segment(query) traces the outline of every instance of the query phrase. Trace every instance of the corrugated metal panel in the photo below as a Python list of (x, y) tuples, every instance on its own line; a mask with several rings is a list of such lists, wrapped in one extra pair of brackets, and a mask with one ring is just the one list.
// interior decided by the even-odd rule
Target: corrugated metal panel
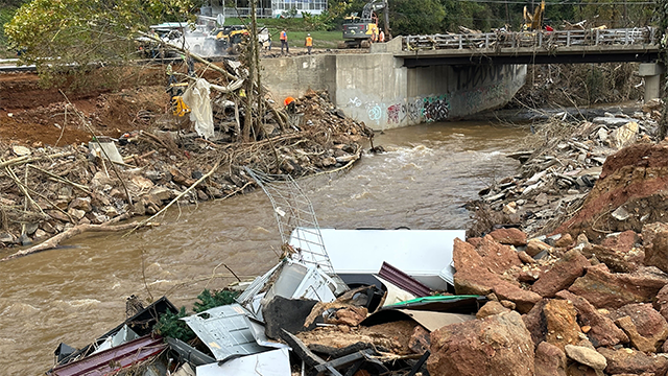
[(87, 357), (80, 360), (57, 367), (47, 372), (48, 376), (103, 376), (138, 363), (162, 352), (167, 346), (161, 337), (154, 337), (148, 335), (118, 346)]
[(431, 293), (431, 289), (408, 275), (397, 268), (383, 261), (379, 274), (379, 276), (383, 278), (418, 297), (428, 296)]
[(251, 324), (243, 308), (238, 304), (232, 304), (213, 308), (195, 315), (180, 319), (185, 321), (188, 325), (213, 353), (216, 360), (222, 361), (235, 356), (259, 353), (268, 350), (258, 344), (251, 328)]

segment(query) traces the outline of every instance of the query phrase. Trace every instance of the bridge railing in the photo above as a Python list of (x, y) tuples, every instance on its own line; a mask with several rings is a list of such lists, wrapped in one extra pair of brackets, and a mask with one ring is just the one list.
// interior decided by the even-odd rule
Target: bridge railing
[(656, 29), (647, 27), (648, 28), (603, 29), (510, 32), (502, 31), (488, 33), (466, 34), (442, 34), (409, 36), (403, 37), (403, 51), (449, 49), (496, 50), (503, 48), (513, 48), (526, 47), (543, 48), (548, 50), (560, 47), (584, 46), (623, 45), (652, 45), (657, 43), (656, 36)]

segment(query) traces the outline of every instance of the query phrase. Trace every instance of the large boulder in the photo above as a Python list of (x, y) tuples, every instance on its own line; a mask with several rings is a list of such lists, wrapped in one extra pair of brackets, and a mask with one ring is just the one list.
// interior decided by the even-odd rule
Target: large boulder
[(430, 374), (444, 376), (470, 376), (487, 375), (510, 376), (534, 376), (534, 347), (530, 335), (518, 313), (512, 311), (491, 316), (481, 320), (474, 320), (446, 326), (436, 331), (431, 333), (431, 354), (426, 365)]
[(590, 341), (595, 347), (604, 346), (614, 346), (621, 342), (625, 343), (629, 341), (627, 335), (619, 328), (615, 324), (610, 318), (598, 312), (595, 307), (584, 298), (576, 295), (566, 290), (563, 290), (556, 294), (556, 297), (567, 300), (573, 304), (578, 314), (578, 320), (581, 327), (590, 327), (586, 334)]
[(498, 229), (493, 231), (489, 234), (493, 239), (502, 244), (508, 245), (519, 246), (523, 246), (527, 244), (527, 235), (519, 229), (515, 228), (504, 228), (502, 229)]
[(534, 305), (530, 311), (522, 317), (525, 325), (530, 334), (535, 346), (537, 346), (546, 340), (547, 328), (547, 324), (544, 312), (544, 308), (549, 301), (548, 299), (542, 299)]
[(573, 360), (579, 363), (590, 367), (595, 370), (601, 371), (605, 369), (607, 365), (607, 361), (605, 357), (599, 353), (594, 349), (587, 347), (582, 346), (566, 345), (565, 347), (565, 351), (568, 357)]
[(591, 245), (584, 247), (582, 251), (583, 255), (589, 258), (593, 257), (606, 264), (611, 271), (621, 273), (627, 273), (636, 271), (643, 263), (645, 256), (643, 249), (639, 245), (639, 239), (638, 234), (630, 230), (605, 238), (600, 245)]
[(522, 264), (516, 252), (510, 247), (499, 244), (487, 235), (479, 243), (477, 247), (458, 239), (454, 240), (453, 259), (456, 272), (454, 276), (455, 292), (459, 294), (487, 295), (493, 292), (502, 299), (514, 302), (520, 312), (527, 312), (536, 302), (540, 300), (540, 296), (530, 291), (521, 288), (519, 282), (504, 276), (504, 272), (513, 267), (518, 267)]
[(546, 341), (564, 350), (566, 345), (573, 345), (579, 343), (581, 330), (577, 322), (577, 313), (571, 302), (564, 300), (550, 300), (545, 306), (543, 310), (546, 322), (547, 332), (546, 337)]
[(566, 355), (561, 349), (547, 342), (541, 342), (537, 347), (535, 351), (534, 367), (535, 371), (535, 376), (566, 376)]
[(579, 278), (569, 287), (569, 291), (586, 299), (598, 308), (609, 308), (616, 309), (628, 304), (635, 303), (651, 302), (661, 288), (668, 283), (668, 276), (654, 268), (643, 267), (632, 273), (610, 273), (604, 263), (587, 268), (584, 276)]
[[(664, 214), (668, 209), (668, 202), (664, 197), (668, 182), (668, 143), (663, 142), (659, 144), (645, 143), (638, 143), (620, 150), (616, 153), (607, 157), (598, 180), (578, 212), (554, 231), (555, 234), (568, 232), (574, 235), (585, 233), (591, 241), (603, 240), (605, 232), (619, 232), (631, 230), (639, 233), (645, 223), (660, 222), (666, 221)], [(622, 218), (614, 215), (615, 210), (621, 207), (630, 215)]]
[(629, 304), (611, 313), (610, 318), (616, 321), (617, 325), (623, 329), (629, 337), (632, 344), (639, 350), (645, 352), (656, 352), (668, 336), (668, 324), (663, 316), (653, 308), (651, 304)]
[(607, 359), (606, 373), (611, 375), (624, 374), (632, 374), (639, 375), (645, 373), (663, 376), (668, 368), (668, 360), (664, 356), (650, 355), (632, 349), (624, 348), (617, 350), (602, 347), (596, 350)]
[(561, 259), (554, 264), (550, 270), (542, 274), (540, 278), (532, 285), (530, 290), (544, 297), (553, 297), (557, 292), (567, 288), (578, 278), (582, 276), (586, 267), (591, 265), (587, 259), (577, 250), (573, 249), (565, 254)]
[(644, 264), (650, 266), (655, 266), (665, 272), (668, 272), (668, 225), (663, 223), (654, 223), (643, 226), (642, 233), (644, 244)]

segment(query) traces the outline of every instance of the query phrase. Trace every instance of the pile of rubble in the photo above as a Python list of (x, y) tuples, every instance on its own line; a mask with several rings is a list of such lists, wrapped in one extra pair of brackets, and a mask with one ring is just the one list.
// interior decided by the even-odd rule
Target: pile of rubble
[(658, 133), (659, 101), (655, 100), (645, 105), (643, 113), (637, 113), (632, 117), (611, 114), (588, 121), (570, 123), (556, 119), (543, 125), (531, 126), (535, 134), (529, 136), (530, 142), (541, 144), (534, 151), (520, 151), (508, 156), (522, 162), (518, 176), (508, 177), (479, 192), (481, 200), (469, 204), (469, 208), (478, 212), (477, 217), (480, 223), (472, 227), (469, 236), (479, 236), (492, 230), (489, 225), (519, 226), (529, 234), (548, 234), (580, 208), (585, 198), (601, 175), (606, 158), (621, 149), (636, 142), (652, 142)]
[[(237, 142), (224, 135), (226, 131), (234, 133), (217, 121), (215, 137), (207, 140), (188, 130), (170, 130), (169, 123), (159, 124), (128, 133), (118, 139), (98, 136), (87, 144), (58, 147), (31, 147), (0, 143), (0, 186), (3, 193), (0, 199), (0, 248), (32, 244), (66, 232), (68, 237), (85, 229), (114, 231), (117, 222), (134, 216), (153, 215), (172, 203), (186, 204), (224, 198), (253, 189), (256, 183), (244, 173), (244, 166), (266, 173), (281, 173), (295, 177), (348, 167), (362, 156), (361, 142), (372, 134), (365, 126), (344, 116), (329, 100), (326, 92), (309, 92), (305, 97), (297, 99), (296, 113), (289, 116), (289, 127), (282, 129), (268, 120), (265, 125), (266, 136), (258, 141), (247, 143)], [(235, 119), (234, 111), (224, 119)], [(76, 109), (70, 106), (70, 111), (76, 114)], [(56, 241), (46, 248), (55, 246)]]
[[(668, 336), (668, 273), (668, 248), (660, 240), (668, 235), (668, 226), (662, 222), (644, 225), (641, 233), (630, 231), (608, 235), (600, 244), (592, 244), (583, 233), (575, 239), (568, 233), (528, 240), (526, 234), (516, 229), (499, 229), (482, 238), (469, 238), (466, 242), (456, 239), (454, 247), (455, 289), (458, 293), (486, 295), (490, 300), (477, 314), (478, 322), (446, 327), (432, 334), (432, 352), (440, 355), (437, 369), (434, 361), (429, 371), (443, 371), (434, 374), (472, 375), (476, 374), (551, 375), (634, 375), (647, 374), (664, 375), (668, 369), (667, 346), (665, 341)], [(494, 373), (500, 367), (508, 372)]]
[[(532, 239), (518, 229), (497, 229), (484, 237), (453, 241), (454, 295), (437, 291), (386, 263), (364, 283), (352, 283), (351, 275), (338, 275), (331, 265), (314, 263), (310, 252), (285, 244), (286, 255), (274, 268), (252, 282), (239, 283), (229, 289), (236, 298), (229, 304), (202, 310), (198, 302), (194, 315), (186, 316), (164, 298), (144, 309), (82, 350), (61, 345), (56, 352), (58, 363), (47, 375), (73, 375), (79, 369), (123, 375), (276, 375), (319, 374), (364, 376), (377, 374), (424, 375), (665, 375), (668, 370), (668, 246), (668, 224), (654, 223), (645, 225), (640, 234), (630, 231), (611, 235), (599, 244), (592, 244), (583, 233), (575, 239), (568, 233)], [(168, 324), (168, 315), (178, 322)]]

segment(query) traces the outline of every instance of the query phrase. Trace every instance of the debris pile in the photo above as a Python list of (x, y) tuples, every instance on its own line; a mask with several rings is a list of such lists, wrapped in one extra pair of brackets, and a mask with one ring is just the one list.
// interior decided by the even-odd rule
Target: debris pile
[(548, 234), (580, 208), (586, 197), (601, 176), (607, 157), (638, 140), (643, 143), (653, 142), (657, 133), (660, 103), (656, 100), (645, 106), (645, 113), (636, 113), (633, 118), (621, 115), (610, 115), (576, 123), (554, 120), (534, 128), (536, 134), (529, 136), (529, 140), (541, 143), (534, 151), (520, 151), (508, 156), (522, 162), (518, 176), (505, 178), (479, 192), (481, 199), (467, 205), (476, 215), (477, 223), (469, 230), (469, 236), (479, 236), (489, 232), (494, 225), (519, 226), (529, 234)]
[[(255, 142), (237, 143), (235, 130), (226, 129), (223, 121), (234, 121), (235, 111), (218, 114), (214, 139), (206, 140), (191, 131), (174, 129), (174, 121), (164, 121), (165, 116), (152, 111), (141, 112), (150, 126), (139, 124), (137, 130), (127, 132), (117, 139), (98, 135), (87, 144), (54, 147), (48, 146), (28, 147), (17, 144), (0, 144), (0, 183), (3, 193), (0, 199), (0, 248), (30, 244), (48, 239), (58, 234), (63, 235), (37, 249), (41, 250), (54, 247), (60, 241), (84, 230), (115, 231), (129, 228), (110, 226), (136, 215), (154, 215), (173, 202), (181, 204), (224, 198), (253, 189), (256, 183), (243, 172), (244, 165), (267, 173), (283, 173), (295, 177), (348, 167), (362, 156), (362, 147), (360, 142), (372, 134), (364, 125), (347, 118), (330, 103), (326, 92), (309, 92), (305, 97), (297, 99), (296, 113), (288, 118), (295, 118), (285, 130), (268, 120), (265, 125), (266, 136)], [(70, 103), (62, 105), (69, 111), (68, 127), (74, 127), (73, 120), (83, 129), (90, 129), (96, 115), (87, 116)]]

